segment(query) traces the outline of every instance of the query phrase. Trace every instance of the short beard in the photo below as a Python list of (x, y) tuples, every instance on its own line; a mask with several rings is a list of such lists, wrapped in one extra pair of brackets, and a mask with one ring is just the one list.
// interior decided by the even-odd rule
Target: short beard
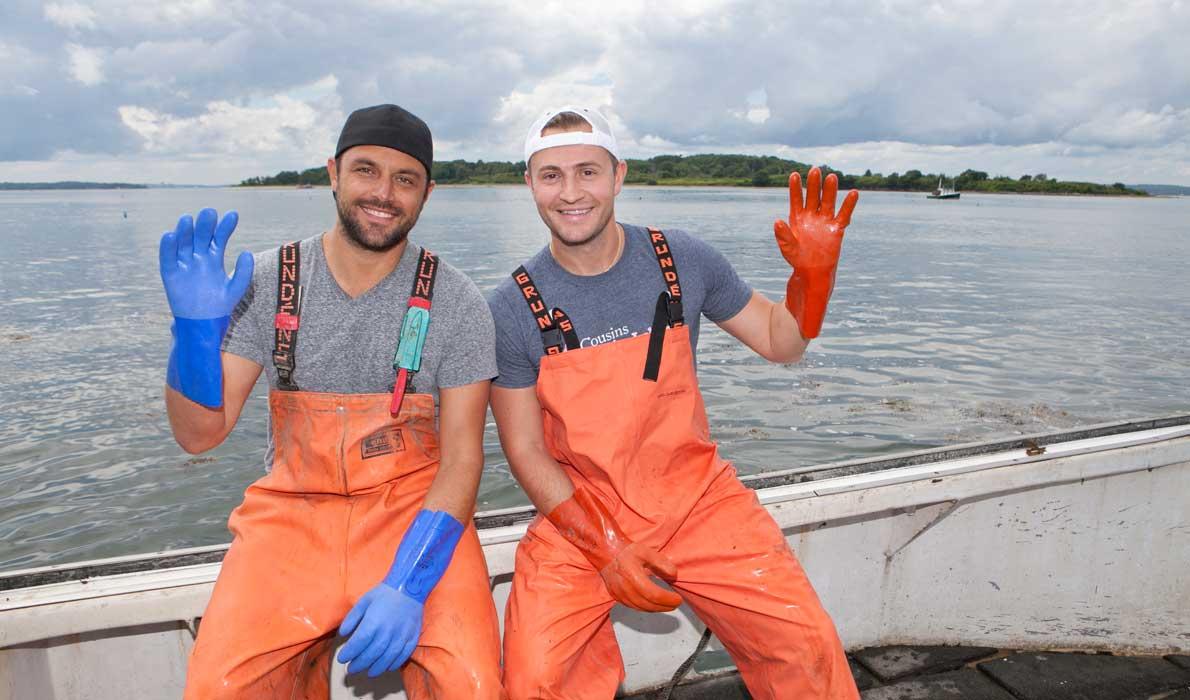
[(392, 231), (379, 243), (375, 243), (366, 239), (361, 228), (355, 219), (353, 219), (345, 209), (342, 201), (336, 198), (336, 207), (339, 220), (343, 230), (349, 240), (364, 249), (373, 252), (386, 252), (402, 244), (418, 220), (420, 213), (420, 208), (406, 221), (397, 223)]
[(562, 245), (572, 248), (582, 246), (592, 242), (600, 236), (607, 228), (614, 215), (614, 212), (608, 212), (607, 216), (603, 219), (591, 234), (585, 238), (579, 241), (569, 241), (561, 237), (555, 232), (551, 230), (552, 238)]

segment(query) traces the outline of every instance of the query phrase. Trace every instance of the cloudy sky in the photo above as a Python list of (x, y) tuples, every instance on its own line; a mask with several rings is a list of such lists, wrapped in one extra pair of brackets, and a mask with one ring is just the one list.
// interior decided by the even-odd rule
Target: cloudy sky
[(525, 129), (539, 110), (570, 101), (598, 106), (612, 118), (628, 156), (702, 152), (771, 154), (830, 165), (848, 172), (959, 171), (967, 167), (1014, 176), (1041, 172), (1064, 179), (1190, 185), (1190, 1), (885, 1), (647, 2), (408, 2), (392, 0), (62, 0), (0, 0), (0, 182), (72, 179), (214, 184), (324, 163), (346, 114), (358, 106), (395, 101), (426, 119), (434, 133), (438, 159), (518, 160)]

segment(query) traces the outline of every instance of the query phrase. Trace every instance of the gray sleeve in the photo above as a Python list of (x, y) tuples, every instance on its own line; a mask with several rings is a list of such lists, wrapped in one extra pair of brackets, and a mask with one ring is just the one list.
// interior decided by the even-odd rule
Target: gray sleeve
[(524, 334), (520, 332), (520, 324), (507, 300), (497, 289), (487, 299), (496, 327), (496, 356), (498, 375), (494, 382), (496, 386), (507, 388), (522, 388), (535, 385), (538, 377), (538, 370), (526, 347)]
[(495, 329), (489, 309), (477, 287), (468, 278), (462, 277), (465, 281), (459, 288), (457, 313), (452, 314), (454, 321), (445, 346), (446, 350), (437, 372), (436, 383), (439, 389), (457, 387), (492, 379), (497, 373), (495, 354)]
[(262, 264), (263, 254), (257, 254), (253, 278), (247, 290), (233, 311), (228, 329), (224, 337), (221, 348), (225, 352), (237, 355), (265, 367), (271, 362), (271, 349), (272, 338), (271, 331), (274, 302), (267, 298), (267, 285), (261, 284), (262, 267), (268, 269), (268, 264)]
[(700, 270), (706, 287), (706, 295), (702, 312), (712, 322), (719, 323), (732, 318), (742, 310), (751, 298), (753, 293), (752, 287), (741, 279), (725, 256), (712, 246), (699, 238), (690, 235), (690, 248), (696, 257), (696, 264)]

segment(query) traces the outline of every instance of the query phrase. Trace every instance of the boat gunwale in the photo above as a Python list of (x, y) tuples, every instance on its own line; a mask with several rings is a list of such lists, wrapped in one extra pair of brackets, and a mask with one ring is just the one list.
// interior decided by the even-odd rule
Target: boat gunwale
[[(1160, 418), (1104, 423), (1066, 431), (1045, 433), (906, 452), (884, 457), (850, 460), (816, 466), (771, 470), (757, 474), (741, 476), (741, 481), (750, 488), (757, 491), (773, 488), (937, 463), (947, 461), (1018, 450), (1037, 450), (1049, 445), (1185, 425), (1190, 425), (1190, 413)], [(133, 555), (0, 573), (0, 592), (111, 576), (220, 563), (230, 544), (219, 544), (140, 555)], [(533, 506), (526, 505), (478, 514), (473, 519), (478, 531), (518, 525), (532, 520), (538, 513)]]

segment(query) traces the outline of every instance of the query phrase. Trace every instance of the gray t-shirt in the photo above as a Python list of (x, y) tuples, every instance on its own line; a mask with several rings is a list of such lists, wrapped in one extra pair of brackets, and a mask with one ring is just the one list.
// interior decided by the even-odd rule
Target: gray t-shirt
[[(410, 242), (394, 270), (372, 288), (353, 299), (342, 290), (328, 268), (322, 245), (322, 234), (300, 242), (302, 300), (293, 379), (302, 391), (341, 393), (391, 393), (395, 376), (392, 361), (411, 291), (421, 248)], [(496, 375), (493, 322), (483, 296), (468, 277), (440, 260), (433, 293), (429, 325), (420, 368), (413, 381), (413, 392), (437, 395), (439, 387), (451, 388), (490, 379)], [(253, 282), (235, 310), (222, 349), (262, 365), (271, 388), (276, 390), (278, 377), (272, 358), (278, 283), (278, 250), (274, 249), (256, 255)]]
[[(578, 276), (560, 267), (547, 246), (524, 264), (547, 307), (564, 310), (573, 323), (582, 348), (649, 333), (657, 299), (664, 288), (662, 274), (645, 228), (622, 223), (626, 238), (622, 256), (607, 272), (592, 276)], [(697, 344), (701, 314), (713, 322), (726, 321), (740, 312), (752, 296), (752, 288), (740, 278), (725, 257), (705, 242), (681, 230), (664, 230), (681, 284), (684, 319), (690, 330), (692, 346)], [(515, 389), (535, 385), (544, 349), (537, 324), (518, 286), (507, 276), (487, 298), (498, 331), (496, 343), (498, 374), (495, 385)]]

